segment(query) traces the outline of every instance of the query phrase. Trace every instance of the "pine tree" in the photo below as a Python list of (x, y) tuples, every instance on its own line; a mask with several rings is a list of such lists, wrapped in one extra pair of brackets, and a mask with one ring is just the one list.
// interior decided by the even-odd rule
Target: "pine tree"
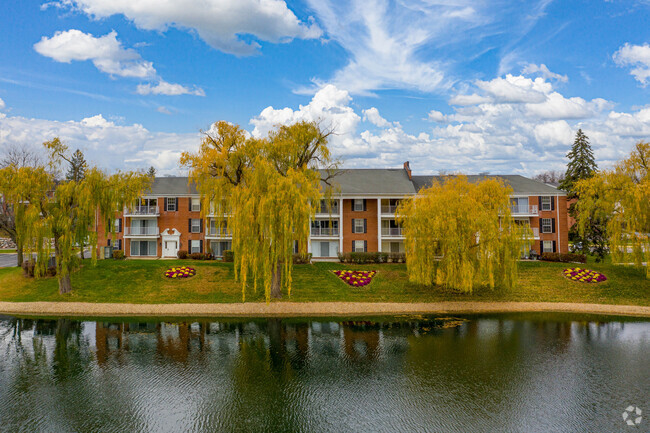
[(598, 170), (594, 157), (592, 149), (589, 143), (588, 138), (580, 128), (576, 133), (576, 137), (570, 151), (567, 155), (569, 161), (564, 179), (559, 187), (569, 193), (568, 199), (576, 198), (574, 186), (580, 180), (591, 178)]
[(71, 181), (78, 182), (84, 179), (86, 170), (88, 166), (83, 154), (78, 148), (73, 154), (69, 160), (66, 161), (69, 163), (69, 168), (66, 174), (66, 179)]
[(147, 173), (148, 176), (153, 179), (156, 175), (156, 170), (154, 166), (150, 166), (150, 167)]

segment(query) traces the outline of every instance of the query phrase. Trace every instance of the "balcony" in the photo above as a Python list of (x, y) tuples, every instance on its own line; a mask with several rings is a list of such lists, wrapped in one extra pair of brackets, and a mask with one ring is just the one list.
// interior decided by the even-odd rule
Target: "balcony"
[(326, 227), (312, 227), (311, 230), (311, 236), (315, 236), (328, 237), (339, 236), (339, 231), (338, 227), (332, 227), (334, 228)]
[(210, 227), (206, 232), (206, 237), (217, 238), (231, 238), (232, 236), (232, 231), (226, 228), (220, 228)]
[(536, 228), (532, 228), (533, 236), (534, 239), (539, 239), (539, 228), (535, 227)]
[(318, 214), (333, 215), (339, 216), (339, 209), (338, 202), (334, 202), (329, 210), (328, 209), (326, 205), (321, 204), (316, 213)]
[(399, 237), (403, 236), (403, 229), (400, 227), (382, 227), (381, 232), (382, 236), (385, 237)]
[(136, 226), (134, 227), (124, 227), (124, 237), (159, 237), (159, 227), (140, 227)]
[(539, 212), (538, 211), (538, 205), (511, 205), (511, 214), (514, 216), (538, 216)]
[(132, 207), (124, 207), (123, 214), (124, 217), (138, 217), (145, 216), (143, 217), (159, 216), (159, 206), (134, 206)]
[(384, 214), (395, 214), (399, 205), (382, 205), (381, 208), (381, 213)]

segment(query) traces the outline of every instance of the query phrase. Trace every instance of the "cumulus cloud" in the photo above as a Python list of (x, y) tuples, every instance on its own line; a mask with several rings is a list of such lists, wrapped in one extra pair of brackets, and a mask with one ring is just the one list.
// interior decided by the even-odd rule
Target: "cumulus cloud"
[(203, 0), (199, 3), (192, 0), (62, 0), (53, 3), (60, 7), (80, 11), (94, 18), (104, 18), (116, 15), (122, 15), (133, 22), (138, 28), (149, 30), (164, 31), (171, 27), (194, 32), (213, 48), (236, 55), (253, 55), (259, 50), (259, 43), (241, 37), (250, 34), (259, 40), (275, 43), (288, 42), (295, 38), (310, 39), (321, 37), (322, 32), (318, 25), (310, 21), (307, 23), (301, 22), (283, 0)]
[(145, 61), (134, 49), (125, 49), (117, 39), (117, 34), (114, 30), (103, 36), (98, 37), (73, 29), (66, 31), (58, 31), (50, 38), (43, 36), (41, 40), (34, 45), (34, 49), (40, 54), (59, 62), (69, 63), (73, 61), (92, 61), (96, 68), (102, 72), (115, 76), (141, 78), (153, 78), (157, 74), (152, 62)]
[(631, 66), (633, 67), (630, 72), (634, 77), (638, 81), (645, 87), (650, 82), (650, 44), (646, 43), (642, 45), (633, 45), (626, 43), (613, 54), (613, 59), (618, 66)]
[(197, 87), (191, 88), (178, 84), (165, 82), (162, 78), (156, 85), (146, 84), (137, 85), (137, 93), (143, 95), (153, 94), (158, 95), (181, 95), (186, 94), (198, 96), (205, 96), (203, 89)]
[(0, 110), (4, 109), (5, 107), (6, 106), (4, 101), (0, 98)]
[(379, 113), (378, 109), (374, 107), (369, 108), (371, 109), (362, 110), (363, 116), (363, 121), (367, 121), (378, 127), (388, 127), (392, 125), (392, 124), (382, 117)]
[(137, 86), (137, 93), (144, 95), (150, 94), (163, 95), (180, 95), (185, 94), (201, 96), (205, 96), (204, 91), (196, 86), (192, 89), (179, 84), (169, 83), (159, 78), (152, 62), (146, 61), (134, 50), (130, 48), (124, 48), (117, 38), (117, 34), (114, 30), (103, 36), (97, 37), (74, 29), (66, 31), (58, 31), (50, 38), (44, 36), (41, 40), (34, 45), (34, 49), (40, 54), (59, 62), (68, 63), (72, 61), (85, 61), (90, 60), (99, 71), (115, 76), (153, 80), (158, 79), (157, 85), (143, 84)]
[(181, 153), (186, 150), (195, 151), (198, 147), (201, 138), (199, 132), (185, 134), (152, 132), (138, 124), (128, 125), (119, 125), (99, 114), (79, 120), (71, 120), (66, 122), (10, 116), (0, 117), (0, 153), (7, 147), (15, 145), (30, 147), (37, 151), (43, 150), (35, 144), (46, 141), (58, 136), (73, 149), (80, 148), (84, 153), (87, 160), (99, 166), (110, 170), (123, 169), (145, 169), (153, 164), (161, 173), (178, 174), (180, 170), (178, 163)]
[(444, 123), (447, 122), (447, 116), (442, 113), (442, 112), (436, 110), (432, 110), (427, 114), (428, 120), (440, 123)]
[(562, 75), (557, 73), (551, 72), (545, 64), (538, 65), (529, 63), (523, 68), (522, 73), (529, 75), (536, 74), (540, 74), (543, 78), (548, 79), (553, 79), (564, 83), (568, 82), (568, 75)]

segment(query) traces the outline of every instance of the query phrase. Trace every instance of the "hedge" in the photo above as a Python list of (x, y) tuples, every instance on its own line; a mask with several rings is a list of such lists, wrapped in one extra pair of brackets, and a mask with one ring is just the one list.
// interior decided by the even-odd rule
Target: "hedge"
[(540, 260), (546, 261), (557, 262), (573, 262), (586, 263), (586, 257), (584, 254), (570, 253), (550, 253), (546, 252), (541, 254)]

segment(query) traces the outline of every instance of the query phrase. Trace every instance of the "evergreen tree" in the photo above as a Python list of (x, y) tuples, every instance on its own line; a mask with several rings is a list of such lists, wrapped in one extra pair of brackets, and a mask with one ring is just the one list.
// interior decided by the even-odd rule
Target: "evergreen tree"
[(151, 179), (155, 178), (156, 174), (156, 170), (154, 166), (150, 166), (149, 171), (148, 169), (147, 174)]
[(564, 178), (559, 187), (569, 193), (568, 199), (576, 198), (574, 184), (580, 180), (591, 178), (598, 170), (588, 138), (580, 128), (577, 132), (573, 145), (567, 156), (569, 160)]
[(66, 180), (70, 180), (75, 182), (79, 182), (85, 178), (85, 173), (88, 166), (83, 154), (78, 148), (72, 155), (70, 158), (65, 160), (69, 163), (69, 168), (66, 174)]

